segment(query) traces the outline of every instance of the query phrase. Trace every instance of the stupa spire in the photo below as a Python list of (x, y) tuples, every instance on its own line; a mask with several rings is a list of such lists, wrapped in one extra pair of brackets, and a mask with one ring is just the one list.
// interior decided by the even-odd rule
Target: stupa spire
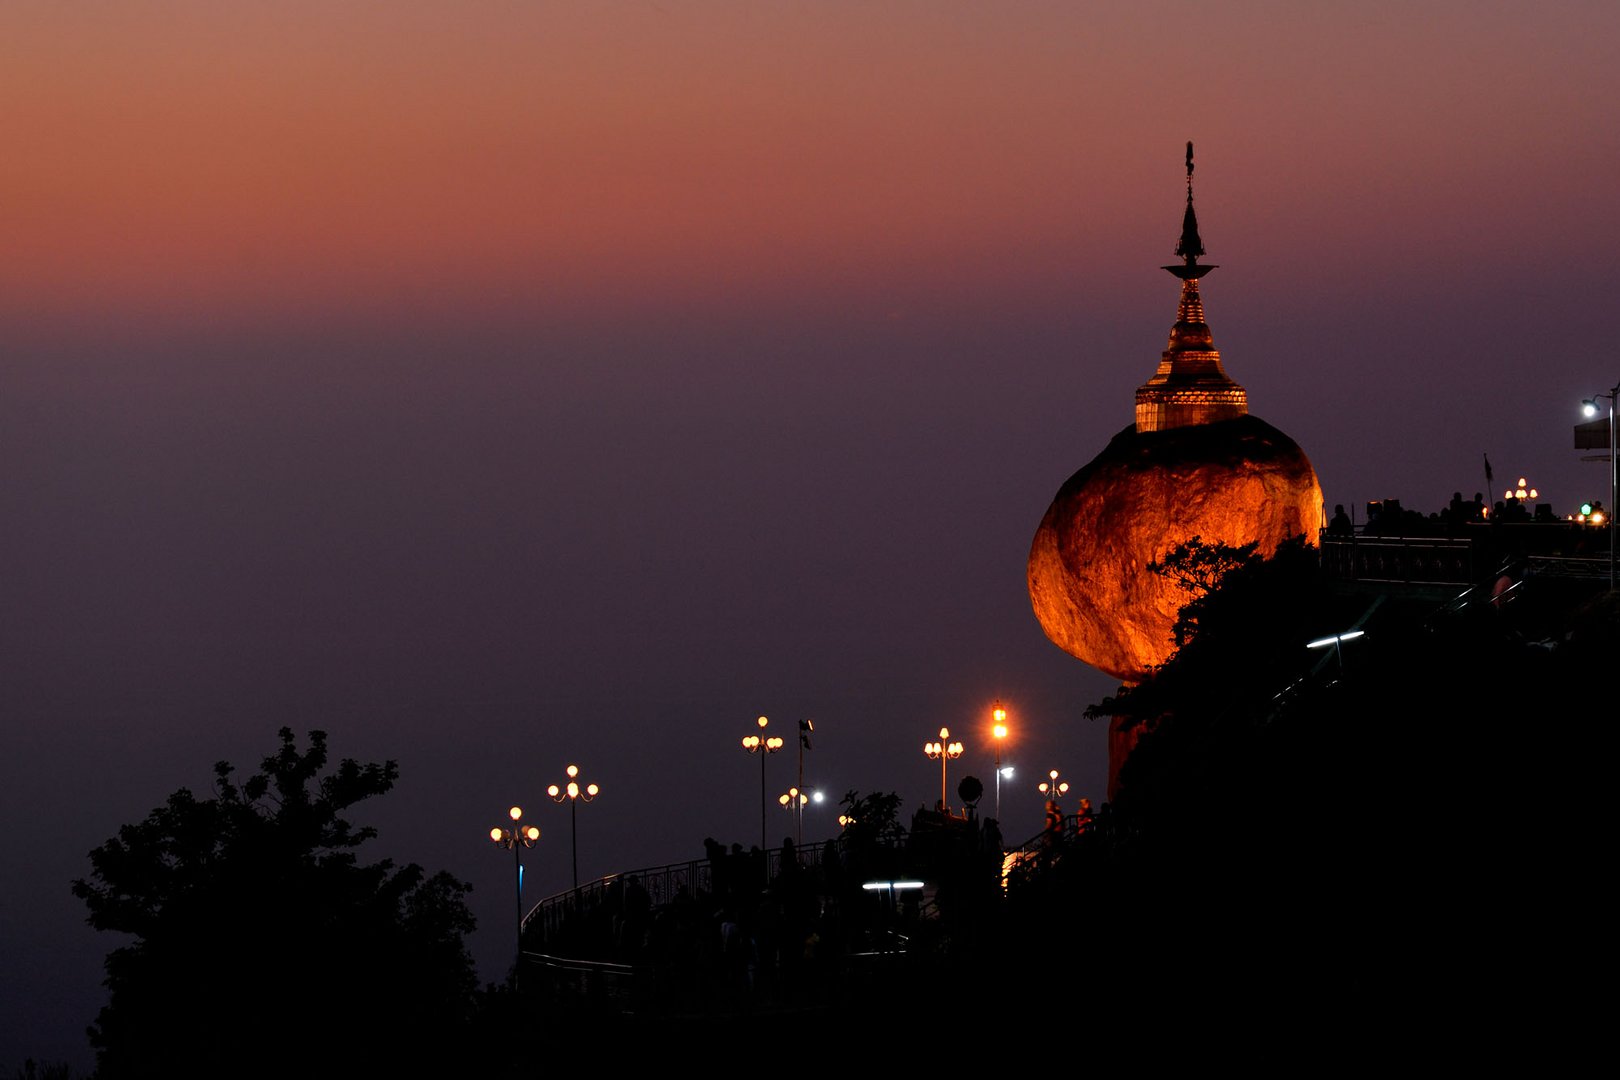
[(1246, 391), (1226, 375), (1206, 323), (1197, 281), (1215, 267), (1197, 262), (1205, 252), (1199, 233), (1193, 201), (1193, 143), (1187, 142), (1187, 198), (1181, 237), (1175, 252), (1184, 262), (1163, 267), (1182, 281), (1177, 317), (1155, 375), (1136, 391), (1136, 431), (1150, 432), (1229, 419), (1248, 414)]
[(1189, 140), (1186, 151), (1186, 205), (1183, 216), (1182, 233), (1174, 254), (1184, 260), (1183, 264), (1163, 267), (1182, 280), (1194, 280), (1205, 275), (1217, 266), (1198, 264), (1197, 259), (1206, 253), (1199, 233), (1193, 197), (1193, 176), (1194, 170), (1193, 143)]

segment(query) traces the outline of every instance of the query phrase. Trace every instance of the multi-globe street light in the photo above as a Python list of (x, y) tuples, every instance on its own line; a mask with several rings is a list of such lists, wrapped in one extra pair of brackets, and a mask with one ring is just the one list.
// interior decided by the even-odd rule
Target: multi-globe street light
[(960, 741), (949, 741), (950, 735), (948, 728), (942, 726), (939, 731), (939, 740), (926, 742), (923, 749), (926, 756), (932, 760), (937, 759), (941, 764), (941, 793), (940, 808), (942, 812), (949, 813), (946, 770), (948, 761), (963, 756), (964, 744)]
[(521, 963), (521, 936), (523, 913), (523, 873), (521, 857), (521, 849), (533, 847), (541, 835), (539, 828), (532, 825), (520, 825), (523, 811), (521, 807), (513, 805), (508, 812), (512, 826), (492, 828), (489, 833), (490, 840), (498, 846), (511, 849), (514, 853), (515, 867), (516, 914), (516, 946), (514, 978)]
[(803, 844), (802, 827), (805, 807), (812, 803), (819, 804), (825, 801), (825, 794), (819, 790), (806, 792), (795, 786), (778, 798), (778, 803), (785, 809), (795, 813), (796, 827), (795, 844), (801, 848)]
[(803, 809), (810, 801), (810, 795), (795, 786), (790, 788), (788, 792), (778, 797), (778, 804), (784, 809), (794, 814), (796, 829), (795, 847), (802, 846), (802, 831)]
[(761, 839), (760, 848), (762, 852), (766, 850), (767, 816), (767, 802), (765, 772), (765, 759), (767, 755), (780, 751), (784, 744), (784, 739), (774, 736), (766, 737), (763, 733), (768, 724), (768, 717), (761, 715), (756, 719), (760, 734), (745, 736), (741, 741), (743, 748), (750, 754), (759, 754), (761, 767), (760, 795), (761, 815)]
[(1539, 498), (1539, 490), (1529, 485), (1527, 478), (1520, 476), (1517, 485), (1504, 491), (1504, 503), (1517, 506), (1522, 508), (1524, 503)]
[(1048, 781), (1044, 781), (1038, 785), (1038, 790), (1055, 804), (1069, 789), (1069, 783), (1059, 781), (1059, 771), (1054, 769), (1049, 771)]
[(571, 764), (566, 767), (567, 783), (564, 788), (554, 784), (548, 787), (547, 795), (559, 804), (567, 800), (570, 808), (571, 826), (571, 848), (573, 871), (573, 887), (576, 891), (579, 887), (577, 853), (577, 805), (579, 801), (591, 802), (599, 793), (600, 789), (598, 785), (591, 783), (583, 787), (576, 781), (580, 771), (576, 765)]

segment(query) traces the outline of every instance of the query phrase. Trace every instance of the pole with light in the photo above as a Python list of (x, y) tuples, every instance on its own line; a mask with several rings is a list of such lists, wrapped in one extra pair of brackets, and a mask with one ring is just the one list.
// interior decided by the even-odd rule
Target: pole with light
[(1060, 774), (1058, 770), (1049, 770), (1049, 780), (1038, 784), (1038, 790), (1055, 804), (1061, 796), (1069, 790), (1069, 784), (1065, 782), (1060, 782), (1058, 778)]
[(949, 742), (950, 734), (948, 728), (942, 726), (939, 732), (939, 741), (925, 742), (924, 754), (932, 760), (937, 759), (941, 764), (941, 793), (940, 807), (943, 812), (949, 813), (946, 770), (948, 761), (962, 756), (965, 746), (961, 741)]
[(1620, 501), (1620, 464), (1617, 460), (1617, 445), (1615, 419), (1615, 408), (1616, 396), (1620, 394), (1620, 384), (1605, 393), (1599, 393), (1584, 402), (1584, 412), (1587, 417), (1595, 417), (1598, 411), (1597, 398), (1606, 398), (1608, 403), (1609, 455), (1610, 471), (1610, 499), (1607, 509), (1607, 521), (1609, 556), (1609, 588), (1612, 593), (1616, 587), (1615, 513), (1617, 501)]
[(778, 800), (780, 806), (794, 814), (796, 823), (796, 847), (802, 847), (802, 830), (803, 810), (810, 800), (810, 796), (797, 787), (791, 787), (788, 792), (780, 796)]
[(1328, 636), (1311, 641), (1306, 644), (1307, 648), (1320, 649), (1332, 646), (1335, 652), (1341, 679), (1345, 677), (1344, 659), (1342, 649), (1342, 642), (1358, 639), (1366, 634), (1363, 630), (1353, 629), (1341, 633)]
[(590, 802), (599, 794), (600, 789), (598, 785), (591, 783), (582, 788), (577, 781), (579, 770), (576, 765), (571, 764), (566, 767), (568, 782), (564, 788), (554, 784), (548, 787), (547, 794), (556, 802), (561, 803), (567, 801), (570, 807), (571, 825), (571, 849), (573, 868), (573, 887), (576, 891), (579, 887), (577, 853), (577, 803), (581, 801)]
[(767, 755), (778, 752), (784, 746), (784, 739), (775, 736), (765, 737), (763, 733), (768, 724), (768, 717), (761, 715), (756, 719), (760, 734), (745, 736), (741, 741), (743, 748), (750, 754), (759, 754), (761, 765), (760, 803), (761, 807), (761, 851), (766, 851), (767, 813), (767, 802), (765, 772), (765, 759)]
[(530, 825), (524, 826), (519, 824), (523, 812), (520, 806), (512, 806), (508, 812), (512, 823), (510, 827), (495, 827), (490, 830), (489, 837), (497, 846), (509, 848), (514, 852), (515, 868), (517, 945), (514, 970), (514, 980), (521, 960), (521, 938), (523, 911), (522, 891), (523, 879), (521, 849), (533, 847), (540, 836), (540, 828)]
[(1000, 791), (1002, 774), (1001, 753), (1002, 745), (1009, 732), (1006, 722), (1007, 712), (998, 699), (994, 705), (992, 713), (996, 779), (995, 796), (996, 818), (998, 826), (1001, 820), (1000, 805)]

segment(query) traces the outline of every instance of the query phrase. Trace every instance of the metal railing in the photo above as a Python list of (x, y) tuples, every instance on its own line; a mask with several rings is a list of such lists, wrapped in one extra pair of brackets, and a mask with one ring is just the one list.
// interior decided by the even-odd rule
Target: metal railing
[[(682, 893), (691, 898), (714, 891), (714, 862), (707, 858), (612, 874), (542, 899), (522, 918), (522, 933), (543, 942), (554, 938), (568, 919), (621, 908), (633, 893), (637, 901), (655, 909), (676, 901)], [(785, 849), (778, 848), (760, 852), (727, 855), (727, 867), (743, 873), (761, 873), (760, 886), (781, 874)], [(809, 843), (794, 849), (799, 866), (812, 866), (819, 862), (826, 847), (840, 845), (838, 840)], [(763, 860), (762, 870), (756, 860)]]
[(1474, 547), (1469, 539), (1378, 537), (1324, 537), (1320, 549), (1323, 568), (1330, 575), (1344, 580), (1412, 584), (1464, 584), (1475, 580)]
[(1459, 535), (1443, 536), (1322, 533), (1319, 545), (1321, 564), (1327, 574), (1340, 580), (1412, 585), (1469, 584), (1483, 580), (1506, 561), (1522, 559), (1547, 577), (1602, 578), (1607, 572), (1606, 537), (1589, 526), (1563, 522), (1522, 523), (1468, 524)]

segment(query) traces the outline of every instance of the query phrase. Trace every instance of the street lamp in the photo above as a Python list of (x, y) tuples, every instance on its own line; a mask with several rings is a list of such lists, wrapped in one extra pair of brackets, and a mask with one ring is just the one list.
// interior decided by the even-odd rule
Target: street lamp
[(522, 808), (513, 805), (508, 812), (512, 825), (508, 827), (495, 827), (490, 830), (489, 838), (498, 846), (513, 850), (515, 863), (517, 949), (515, 959), (514, 976), (516, 980), (521, 958), (521, 934), (523, 913), (521, 849), (533, 846), (540, 836), (539, 828), (531, 825), (523, 826), (518, 824), (522, 816)]
[(1616, 561), (1614, 516), (1617, 502), (1620, 500), (1620, 466), (1616, 454), (1615, 397), (1620, 394), (1620, 384), (1605, 393), (1599, 393), (1584, 402), (1584, 412), (1587, 417), (1595, 417), (1598, 411), (1597, 398), (1606, 398), (1608, 403), (1609, 456), (1611, 485), (1607, 519), (1609, 550), (1609, 588), (1612, 593), (1616, 586)]
[(593, 801), (600, 791), (599, 786), (593, 783), (582, 788), (577, 781), (579, 770), (576, 765), (570, 764), (566, 769), (568, 781), (565, 787), (561, 788), (555, 784), (548, 787), (547, 794), (556, 802), (560, 803), (566, 800), (570, 806), (571, 826), (571, 848), (573, 867), (573, 889), (578, 890), (577, 835), (577, 803), (582, 800), (586, 802)]
[(779, 806), (795, 814), (797, 846), (802, 846), (802, 831), (803, 809), (811, 801), (811, 796), (796, 787), (791, 787), (788, 792), (778, 798)]
[(944, 813), (949, 813), (946, 772), (948, 761), (960, 757), (964, 751), (964, 745), (961, 741), (949, 742), (949, 729), (943, 726), (939, 731), (939, 741), (925, 743), (924, 752), (927, 757), (939, 760), (941, 764), (941, 793), (940, 808)]
[(1516, 512), (1523, 509), (1525, 502), (1539, 498), (1539, 490), (1528, 485), (1527, 478), (1520, 476), (1516, 486), (1504, 491), (1504, 506), (1515, 508)]
[(768, 724), (768, 718), (762, 715), (757, 718), (757, 725), (761, 734), (745, 736), (741, 741), (742, 746), (749, 754), (760, 754), (761, 772), (761, 852), (766, 850), (766, 830), (767, 802), (765, 776), (765, 756), (777, 752), (784, 746), (784, 740), (776, 736), (765, 737), (763, 733)]
[(1345, 672), (1342, 648), (1342, 642), (1357, 639), (1365, 635), (1365, 631), (1357, 630), (1349, 630), (1342, 633), (1320, 638), (1307, 643), (1305, 647), (1313, 649), (1333, 647), (1336, 655), (1341, 679), (1345, 676)]
[(1069, 790), (1069, 784), (1058, 780), (1059, 770), (1052, 769), (1048, 773), (1049, 780), (1038, 785), (1038, 790), (1055, 803), (1059, 798)]
[(993, 729), (996, 781), (995, 796), (996, 818), (999, 826), (1001, 820), (1000, 807), (1000, 792), (1002, 771), (1001, 758), (1001, 750), (1003, 742), (1009, 733), (1006, 723), (1007, 712), (998, 699), (993, 707)]

